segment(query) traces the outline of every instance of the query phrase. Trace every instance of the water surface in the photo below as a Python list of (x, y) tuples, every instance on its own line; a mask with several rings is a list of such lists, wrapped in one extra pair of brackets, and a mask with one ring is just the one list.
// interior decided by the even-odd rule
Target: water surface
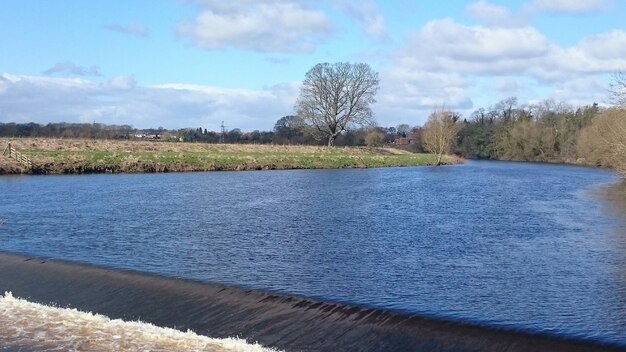
[(120, 175), (0, 177), (0, 217), (8, 219), (0, 231), (0, 250), (149, 272), (164, 275), (302, 295), (322, 299), (505, 326), (626, 343), (626, 215), (616, 177), (608, 171), (560, 165), (496, 162), (471, 162), (464, 166), (351, 170), (317, 170)]

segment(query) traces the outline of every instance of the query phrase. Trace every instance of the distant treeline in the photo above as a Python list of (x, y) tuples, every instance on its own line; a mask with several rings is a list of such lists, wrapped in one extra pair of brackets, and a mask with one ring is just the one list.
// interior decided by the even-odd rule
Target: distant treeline
[(83, 138), (106, 139), (126, 139), (138, 130), (126, 125), (107, 125), (96, 123), (91, 124), (83, 123), (49, 123), (45, 125), (34, 123), (0, 123), (0, 137), (39, 137), (62, 138)]
[[(144, 139), (208, 143), (231, 143), (276, 144), (317, 145), (326, 145), (325, 141), (321, 141), (296, 122), (297, 118), (293, 116), (286, 116), (278, 120), (273, 131), (260, 131), (244, 132), (237, 128), (222, 132), (210, 131), (205, 128), (190, 128), (174, 130), (168, 130), (161, 127), (154, 129), (136, 129), (129, 125), (109, 125), (97, 123), (49, 123), (44, 125), (35, 123), (0, 123), (0, 137), (33, 137), (66, 138), (109, 139)], [(366, 136), (372, 132), (372, 128), (364, 128), (345, 132), (338, 138), (337, 146), (361, 146), (366, 145)], [(409, 125), (403, 125), (404, 132), (396, 133), (396, 127), (373, 129), (383, 131), (386, 143), (393, 143), (396, 137), (405, 137), (409, 134), (411, 129)]]
[(550, 100), (533, 105), (518, 105), (516, 98), (509, 98), (501, 101), (489, 108), (476, 110), (469, 118), (463, 120), (463, 126), (458, 134), (454, 152), (468, 158), (555, 162), (572, 162), (579, 158), (578, 147), (578, 141), (582, 130), (591, 124), (593, 120), (602, 111), (597, 104), (575, 108)]
[[(615, 168), (626, 175), (626, 110), (618, 108), (602, 108), (595, 104), (575, 108), (568, 105), (550, 100), (531, 105), (520, 105), (515, 97), (502, 100), (486, 109), (482, 108), (465, 117), (457, 113), (453, 114), (455, 122), (460, 125), (458, 134), (452, 145), (451, 152), (466, 158), (574, 163)], [(243, 132), (239, 129), (221, 132), (210, 131), (202, 128), (167, 130), (163, 128), (139, 130), (127, 125), (52, 123), (46, 125), (34, 124), (0, 123), (0, 137), (44, 137), (118, 139), (157, 139), (189, 142), (324, 145), (327, 141), (317, 139), (315, 133), (305, 126), (297, 116), (284, 116), (277, 121), (272, 131), (261, 131)], [(368, 127), (346, 131), (339, 136), (336, 142), (337, 146), (368, 146), (394, 145), (417, 152), (425, 152), (422, 138), (424, 127), (402, 124), (395, 127)]]
[(453, 150), (457, 154), (467, 158), (509, 160), (583, 164), (614, 168), (626, 176), (626, 110), (619, 108), (601, 108), (596, 104), (576, 108), (550, 100), (532, 105), (518, 105), (516, 98), (509, 98), (499, 102), (488, 109), (478, 109), (468, 119), (464, 119)]

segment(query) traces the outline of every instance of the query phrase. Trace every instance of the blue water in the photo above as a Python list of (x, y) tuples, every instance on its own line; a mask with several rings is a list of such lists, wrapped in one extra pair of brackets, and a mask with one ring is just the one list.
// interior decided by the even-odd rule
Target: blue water
[[(7, 221), (0, 229), (0, 250), (63, 259), (224, 284), (263, 289), (336, 301), (460, 319), (476, 322), (626, 343), (626, 208), (611, 187), (619, 180), (612, 172), (571, 166), (475, 161), (462, 166), (343, 170), (310, 170), (122, 175), (0, 177), (0, 218)], [(611, 202), (601, 195), (609, 192)]]

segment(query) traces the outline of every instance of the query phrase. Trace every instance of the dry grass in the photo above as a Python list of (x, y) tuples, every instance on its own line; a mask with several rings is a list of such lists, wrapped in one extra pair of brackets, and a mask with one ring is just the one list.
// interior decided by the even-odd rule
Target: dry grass
[[(12, 139), (0, 138), (0, 147), (3, 151), (9, 141), (13, 147), (29, 156), (36, 165), (32, 171), (5, 157), (0, 158), (0, 174), (33, 173), (102, 173), (236, 170), (333, 168), (353, 168), (431, 165), (435, 163), (435, 158), (428, 154), (417, 154), (397, 149), (387, 148), (332, 148), (313, 146), (304, 146), (216, 144), (137, 141), (30, 138)], [(458, 163), (459, 160), (448, 158), (447, 163)]]

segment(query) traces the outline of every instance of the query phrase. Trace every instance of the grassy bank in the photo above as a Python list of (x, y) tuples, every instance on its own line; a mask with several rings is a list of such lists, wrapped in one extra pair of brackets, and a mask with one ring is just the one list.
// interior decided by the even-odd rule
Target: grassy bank
[[(0, 174), (40, 173), (49, 174), (88, 173), (126, 173), (236, 170), (299, 169), (369, 168), (376, 167), (433, 165), (435, 161), (434, 156), (429, 154), (417, 154), (390, 148), (332, 148), (309, 146), (237, 145), (232, 144), (224, 145), (166, 142), (95, 140), (28, 138), (14, 139), (0, 138), (0, 150), (4, 150), (8, 142), (16, 149), (31, 158), (35, 166), (32, 170), (5, 156), (0, 158)], [(450, 157), (444, 160), (448, 163), (457, 163), (461, 161)]]

